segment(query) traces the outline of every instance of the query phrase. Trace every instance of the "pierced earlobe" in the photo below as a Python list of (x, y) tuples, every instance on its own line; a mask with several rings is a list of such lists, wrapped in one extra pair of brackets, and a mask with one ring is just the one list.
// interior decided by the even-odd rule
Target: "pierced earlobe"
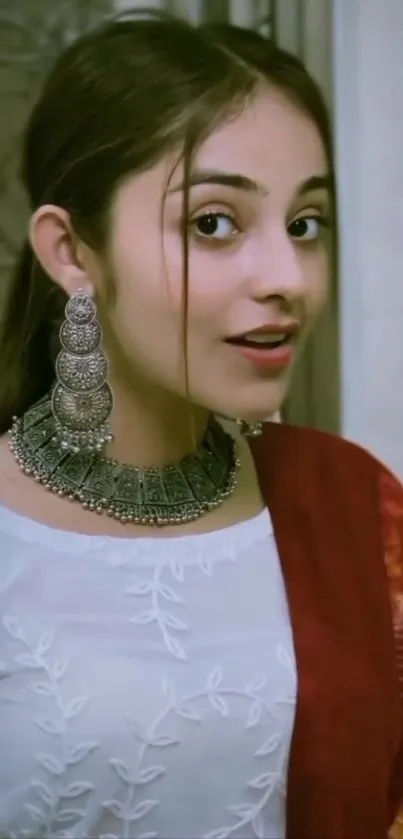
[(257, 421), (259, 422), (249, 423), (237, 418), (236, 423), (240, 430), (241, 436), (254, 438), (261, 435), (263, 431), (263, 422)]

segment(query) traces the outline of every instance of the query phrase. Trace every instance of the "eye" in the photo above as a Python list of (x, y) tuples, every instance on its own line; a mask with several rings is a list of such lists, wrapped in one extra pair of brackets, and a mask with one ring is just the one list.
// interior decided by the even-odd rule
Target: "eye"
[(233, 237), (238, 231), (234, 220), (228, 215), (223, 213), (209, 212), (199, 216), (191, 222), (191, 226), (197, 237), (207, 239), (224, 240)]
[(307, 217), (299, 218), (292, 222), (289, 227), (288, 230), (290, 234), (294, 239), (306, 241), (314, 241), (319, 239), (322, 229), (328, 226), (327, 220), (324, 217), (314, 216), (312, 217)]

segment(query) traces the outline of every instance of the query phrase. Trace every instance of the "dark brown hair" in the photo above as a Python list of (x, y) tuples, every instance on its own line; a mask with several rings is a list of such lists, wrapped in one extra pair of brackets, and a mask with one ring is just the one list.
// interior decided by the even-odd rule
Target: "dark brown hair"
[[(22, 179), (33, 211), (44, 203), (53, 203), (67, 210), (77, 235), (101, 254), (107, 248), (108, 212), (115, 191), (126, 176), (148, 168), (170, 149), (182, 150), (187, 179), (196, 147), (218, 124), (240, 109), (264, 79), (281, 89), (315, 121), (331, 161), (331, 144), (327, 111), (320, 92), (300, 61), (255, 32), (227, 25), (196, 27), (162, 13), (151, 14), (108, 20), (70, 46), (58, 60), (31, 115), (23, 143)], [(19, 415), (50, 390), (54, 376), (54, 340), (66, 300), (61, 290), (43, 273), (26, 241), (11, 283), (0, 342), (0, 434), (10, 427), (13, 415)], [(187, 274), (185, 270), (184, 295), (185, 323), (187, 306)], [(188, 246), (185, 223), (183, 242), (186, 268)], [(188, 193), (185, 188), (184, 203), (185, 222)]]

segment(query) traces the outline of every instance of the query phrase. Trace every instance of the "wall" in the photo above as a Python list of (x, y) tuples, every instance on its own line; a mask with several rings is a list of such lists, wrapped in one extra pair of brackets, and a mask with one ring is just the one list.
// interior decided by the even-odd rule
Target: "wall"
[(402, 82), (403, 78), (403, 0), (334, 0), (333, 9), (334, 67), (334, 96), (337, 161), (339, 173), (341, 244), (341, 287), (340, 310), (341, 336), (342, 430), (343, 434), (369, 447), (403, 478), (403, 140)]
[[(341, 432), (340, 403), (339, 342), (337, 284), (334, 262), (332, 258), (332, 277), (326, 306), (314, 330), (300, 359), (283, 411), (285, 421), (295, 424), (312, 426), (336, 433)], [(276, 0), (276, 36), (279, 44), (302, 58), (308, 69), (318, 83), (331, 110), (333, 97), (332, 73), (333, 69), (332, 54), (332, 0)]]
[(3, 314), (9, 279), (27, 229), (28, 211), (27, 198), (20, 182), (20, 140), (27, 118), (48, 71), (63, 48), (75, 35), (93, 25), (104, 17), (105, 13), (110, 11), (112, 0), (36, 0), (0, 0), (0, 322)]

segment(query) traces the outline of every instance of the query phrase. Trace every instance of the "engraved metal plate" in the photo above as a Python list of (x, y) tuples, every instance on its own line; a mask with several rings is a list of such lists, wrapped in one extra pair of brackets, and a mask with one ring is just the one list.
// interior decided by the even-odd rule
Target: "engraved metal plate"
[(56, 418), (61, 425), (75, 431), (86, 432), (91, 428), (96, 428), (107, 421), (112, 410), (113, 404), (112, 391), (106, 382), (99, 390), (87, 395), (78, 395), (66, 390), (61, 385), (55, 388), (52, 398), (52, 407)]

